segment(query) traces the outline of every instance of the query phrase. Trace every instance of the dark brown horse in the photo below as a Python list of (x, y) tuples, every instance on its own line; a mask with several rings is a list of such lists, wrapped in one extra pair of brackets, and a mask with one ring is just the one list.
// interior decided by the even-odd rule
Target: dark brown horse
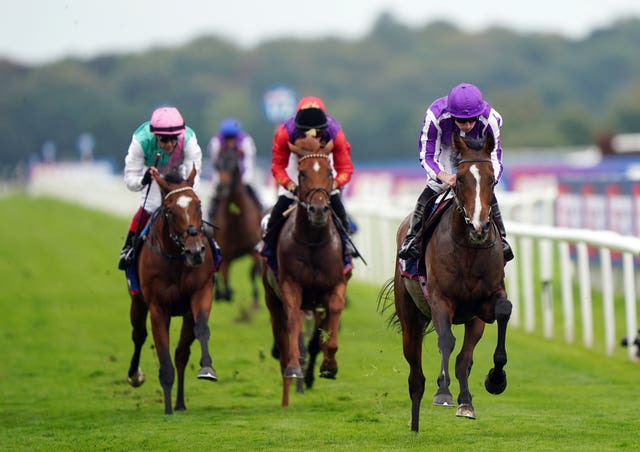
[(171, 395), (176, 370), (172, 364), (169, 347), (169, 327), (172, 316), (182, 316), (183, 320), (180, 339), (175, 353), (178, 381), (175, 410), (185, 410), (184, 393), (184, 371), (190, 355), (190, 347), (194, 339), (198, 339), (201, 349), (200, 371), (197, 378), (216, 381), (217, 377), (208, 348), (210, 333), (208, 322), (212, 302), (213, 278), (214, 269), (212, 249), (202, 229), (201, 202), (192, 188), (196, 173), (195, 166), (186, 181), (173, 183), (160, 177), (153, 177), (160, 187), (164, 200), (157, 216), (152, 217), (145, 243), (141, 250), (137, 264), (141, 293), (133, 294), (130, 315), (133, 332), (134, 351), (128, 374), (128, 381), (134, 388), (144, 383), (144, 375), (139, 367), (141, 349), (147, 336), (146, 319), (149, 312), (156, 352), (160, 363), (159, 378), (164, 395), (165, 413), (172, 414)]
[[(490, 219), (490, 209), (495, 179), (490, 155), (494, 145), (493, 136), (487, 135), (482, 151), (471, 150), (459, 136), (455, 135), (452, 141), (460, 159), (457, 169), (457, 181), (453, 190), (455, 204), (445, 211), (433, 231), (422, 260), (426, 269), (426, 290), (422, 289), (418, 281), (404, 277), (397, 261), (394, 279), (380, 291), (379, 300), (383, 308), (394, 290), (395, 313), (392, 319), (398, 321), (402, 330), (404, 355), (410, 367), (408, 382), (411, 402), (411, 427), (413, 431), (419, 431), (419, 412), (425, 386), (425, 379), (422, 368), (422, 349), (423, 339), (430, 322), (437, 333), (441, 364), (437, 380), (438, 388), (433, 401), (436, 406), (455, 406), (450, 390), (449, 360), (455, 345), (452, 324), (465, 324), (464, 341), (455, 363), (455, 374), (460, 386), (456, 416), (474, 419), (475, 415), (468, 380), (473, 362), (473, 352), (484, 331), (485, 324), (497, 321), (498, 329), (497, 345), (493, 356), (494, 368), (490, 370), (485, 380), (485, 387), (491, 394), (500, 394), (506, 389), (506, 375), (503, 369), (507, 361), (505, 346), (506, 330), (512, 307), (505, 290), (502, 246), (500, 237)], [(396, 239), (399, 248), (408, 230), (408, 217), (400, 225)]]
[(289, 391), (292, 379), (301, 379), (305, 377), (302, 370), (298, 342), (305, 312), (313, 312), (316, 317), (317, 327), (323, 332), (320, 344), (323, 355), (320, 371), (320, 377), (334, 379), (339, 371), (335, 356), (338, 348), (338, 328), (340, 317), (345, 305), (345, 296), (348, 278), (343, 271), (344, 266), (342, 243), (339, 232), (333, 221), (329, 198), (333, 182), (332, 169), (328, 155), (333, 147), (331, 142), (323, 147), (314, 138), (306, 138), (298, 141), (290, 149), (299, 156), (298, 167), (298, 204), (283, 225), (277, 244), (277, 277), (269, 266), (263, 265), (263, 279), (266, 303), (270, 311), (275, 346), (278, 351), (283, 381), (282, 406), (289, 406)]
[(261, 259), (255, 247), (261, 239), (260, 212), (257, 204), (251, 196), (242, 180), (240, 169), (240, 153), (233, 149), (221, 151), (220, 157), (216, 165), (219, 177), (219, 181), (216, 187), (217, 206), (211, 220), (216, 226), (215, 237), (221, 249), (223, 257), (220, 267), (220, 275), (215, 286), (215, 299), (231, 301), (233, 297), (233, 291), (229, 283), (229, 274), (232, 262), (245, 255), (250, 255), (253, 261), (249, 276), (251, 282), (253, 307), (259, 306), (258, 293), (258, 279), (261, 269)]

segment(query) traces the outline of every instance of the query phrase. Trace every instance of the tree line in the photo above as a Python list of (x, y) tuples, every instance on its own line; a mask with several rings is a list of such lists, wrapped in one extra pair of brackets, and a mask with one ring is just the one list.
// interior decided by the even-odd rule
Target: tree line
[(203, 149), (222, 119), (230, 115), (240, 118), (248, 132), (254, 136), (261, 157), (268, 159), (274, 126), (265, 119), (261, 105), (263, 93), (275, 85), (287, 84), (299, 95), (320, 95), (331, 113), (341, 122), (352, 145), (353, 158), (358, 161), (416, 159), (418, 134), (426, 106), (462, 80), (479, 85), (486, 99), (502, 114), (504, 121), (502, 140), (504, 149), (588, 145), (603, 133), (638, 132), (640, 121), (640, 60), (637, 56), (637, 44), (640, 40), (640, 19), (627, 19), (597, 30), (581, 40), (574, 40), (551, 34), (521, 34), (503, 27), (472, 33), (446, 22), (434, 22), (414, 29), (397, 22), (390, 14), (382, 14), (368, 35), (355, 41), (331, 38), (313, 40), (277, 39), (246, 50), (217, 36), (204, 36), (180, 47), (151, 49), (142, 53), (106, 54), (87, 60), (69, 58), (45, 65), (27, 66), (0, 59), (0, 133), (3, 137), (0, 153), (3, 164), (21, 164), (41, 157), (44, 142), (55, 143), (58, 159), (78, 158), (77, 141), (80, 134), (89, 133), (95, 138), (95, 157), (109, 159), (121, 166), (133, 130), (160, 104), (178, 105), (188, 124), (196, 131)]

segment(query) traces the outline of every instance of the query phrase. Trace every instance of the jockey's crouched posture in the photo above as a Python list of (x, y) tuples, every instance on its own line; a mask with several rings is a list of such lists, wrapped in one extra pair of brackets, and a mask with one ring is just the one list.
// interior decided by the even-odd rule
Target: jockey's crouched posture
[[(453, 88), (447, 96), (435, 100), (428, 108), (425, 114), (419, 140), (419, 159), (428, 176), (427, 185), (419, 197), (412, 215), (407, 235), (398, 253), (399, 257), (403, 259), (416, 258), (420, 256), (420, 240), (423, 234), (423, 216), (428, 217), (432, 211), (436, 197), (450, 186), (455, 186), (456, 176), (453, 172), (456, 163), (451, 141), (453, 132), (459, 134), (471, 148), (476, 143), (482, 144), (487, 133), (491, 133), (495, 140), (495, 146), (491, 154), (496, 184), (500, 181), (503, 169), (500, 136), (502, 121), (500, 114), (484, 101), (480, 91), (474, 84), (462, 83)], [(504, 259), (508, 262), (514, 258), (512, 250), (506, 239), (506, 233), (495, 194), (491, 206), (491, 215), (502, 238)]]
[(277, 128), (273, 139), (271, 171), (279, 186), (279, 196), (270, 214), (265, 234), (263, 238), (264, 244), (272, 250), (276, 249), (277, 240), (283, 221), (283, 214), (295, 200), (295, 193), (297, 186), (293, 179), (297, 179), (297, 163), (298, 157), (290, 151), (289, 143), (293, 143), (299, 138), (309, 136), (317, 137), (323, 144), (333, 140), (333, 148), (330, 158), (335, 173), (330, 200), (331, 207), (341, 223), (345, 249), (344, 254), (348, 256), (359, 257), (348, 235), (350, 224), (340, 194), (342, 187), (350, 181), (354, 169), (351, 159), (350, 151), (351, 147), (338, 121), (331, 116), (327, 114), (323, 101), (317, 97), (304, 97), (298, 104), (296, 114)]
[[(202, 160), (202, 153), (194, 131), (185, 125), (185, 121), (177, 108), (170, 106), (154, 109), (150, 120), (143, 123), (135, 130), (125, 159), (124, 180), (128, 190), (142, 192), (141, 205), (133, 217), (119, 260), (119, 269), (124, 270), (132, 263), (139, 236), (154, 211), (162, 205), (162, 195), (158, 184), (153, 180), (152, 175), (164, 175), (177, 171), (184, 179), (195, 164), (196, 174), (193, 189), (199, 185)], [(204, 224), (204, 231), (213, 245), (214, 254), (219, 254), (219, 250), (213, 239), (213, 229)]]

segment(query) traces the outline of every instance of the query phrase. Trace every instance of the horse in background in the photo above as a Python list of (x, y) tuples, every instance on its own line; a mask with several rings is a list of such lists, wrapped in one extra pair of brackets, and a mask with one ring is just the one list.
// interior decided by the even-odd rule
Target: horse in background
[[(449, 360), (455, 344), (455, 338), (452, 332), (452, 324), (465, 324), (464, 341), (455, 363), (455, 374), (460, 386), (456, 416), (476, 419), (468, 382), (473, 362), (474, 348), (481, 338), (486, 324), (497, 321), (498, 337), (493, 359), (494, 363), (485, 380), (485, 387), (491, 394), (501, 394), (506, 388), (506, 375), (503, 369), (507, 361), (505, 345), (507, 325), (512, 307), (505, 290), (503, 253), (500, 236), (490, 217), (490, 209), (495, 181), (490, 155), (494, 147), (494, 136), (488, 135), (480, 152), (470, 149), (460, 136), (453, 135), (453, 145), (460, 158), (457, 168), (457, 179), (453, 192), (453, 199), (435, 226), (425, 228), (432, 233), (418, 266), (423, 266), (427, 281), (412, 279), (405, 271), (407, 262), (395, 261), (395, 276), (378, 294), (378, 306), (383, 311), (391, 306), (390, 299), (393, 292), (395, 311), (389, 321), (399, 324), (402, 332), (404, 356), (410, 367), (408, 382), (411, 402), (411, 430), (419, 431), (419, 413), (425, 385), (425, 379), (422, 368), (422, 343), (430, 323), (437, 333), (441, 363), (437, 380), (438, 388), (433, 400), (434, 405), (455, 406), (450, 390)], [(396, 242), (399, 250), (408, 229), (409, 216), (398, 227)]]
[(261, 213), (257, 203), (252, 197), (242, 179), (240, 168), (240, 152), (234, 149), (222, 150), (216, 166), (219, 178), (213, 203), (215, 207), (210, 220), (216, 227), (214, 236), (221, 249), (223, 257), (220, 267), (220, 275), (215, 286), (215, 299), (229, 301), (233, 300), (233, 290), (230, 285), (229, 280), (230, 269), (233, 261), (245, 255), (250, 255), (252, 260), (249, 274), (252, 290), (252, 303), (254, 308), (259, 307), (258, 280), (261, 270), (261, 258), (255, 248), (261, 238), (261, 230), (260, 221)]
[(345, 306), (345, 297), (349, 273), (344, 273), (343, 247), (340, 234), (334, 222), (330, 201), (330, 194), (333, 184), (333, 175), (329, 156), (333, 145), (332, 141), (323, 146), (316, 138), (307, 137), (296, 141), (290, 148), (298, 157), (298, 179), (297, 204), (282, 226), (276, 248), (277, 276), (269, 265), (264, 265), (262, 274), (266, 303), (270, 311), (272, 330), (283, 379), (282, 407), (288, 406), (291, 381), (305, 378), (301, 364), (301, 349), (298, 345), (304, 317), (308, 313), (313, 313), (316, 322), (314, 336), (322, 330), (322, 337), (319, 341), (323, 357), (320, 369), (320, 377), (334, 379), (339, 369), (335, 356), (338, 348), (338, 329), (341, 314)]
[(193, 188), (196, 171), (194, 167), (186, 181), (179, 181), (170, 177), (153, 176), (163, 195), (163, 205), (153, 216), (136, 264), (141, 291), (132, 294), (130, 314), (134, 350), (128, 373), (128, 381), (134, 388), (139, 386), (146, 380), (139, 366), (141, 350), (147, 336), (146, 320), (149, 313), (156, 352), (160, 363), (159, 378), (164, 397), (165, 414), (172, 414), (171, 394), (176, 370), (172, 363), (169, 348), (169, 331), (172, 316), (183, 316), (180, 339), (174, 354), (178, 379), (175, 411), (186, 410), (184, 398), (184, 373), (190, 354), (190, 346), (196, 338), (201, 348), (199, 379), (218, 381), (208, 347), (210, 332), (208, 324), (211, 307), (214, 282), (214, 258), (211, 245), (203, 230), (201, 203)]

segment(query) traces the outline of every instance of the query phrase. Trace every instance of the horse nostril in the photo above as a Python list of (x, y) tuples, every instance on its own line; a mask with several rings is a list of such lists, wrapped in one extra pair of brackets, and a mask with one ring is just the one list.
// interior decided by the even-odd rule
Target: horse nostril
[(198, 229), (194, 226), (193, 225), (189, 225), (187, 229), (187, 233), (191, 236), (194, 236), (198, 234)]
[(309, 206), (309, 210), (308, 208), (310, 214), (315, 214), (316, 212), (316, 207), (314, 206)]

